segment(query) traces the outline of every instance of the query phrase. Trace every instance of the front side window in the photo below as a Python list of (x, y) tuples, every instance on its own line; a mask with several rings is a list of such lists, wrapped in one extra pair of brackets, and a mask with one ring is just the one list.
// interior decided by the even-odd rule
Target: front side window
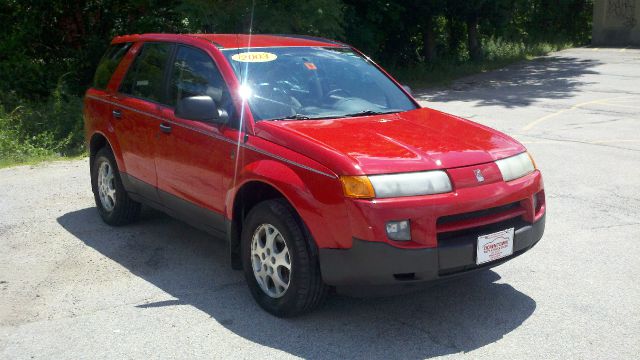
[(227, 87), (220, 73), (211, 58), (203, 51), (193, 48), (185, 46), (180, 46), (177, 51), (169, 83), (169, 104), (173, 106), (180, 100), (187, 97), (204, 95), (209, 96), (215, 101), (219, 108), (225, 109), (231, 115), (232, 107), (230, 95)]
[(416, 105), (399, 87), (369, 61), (347, 48), (325, 47), (274, 47), (258, 49), (228, 49), (223, 51), (242, 85), (241, 95), (247, 99), (255, 120), (272, 120), (288, 118), (305, 119), (343, 117), (397, 112), (415, 109)]
[(163, 86), (164, 70), (171, 52), (172, 44), (166, 43), (145, 43), (138, 55), (130, 67), (120, 87), (120, 92), (136, 97), (159, 102), (163, 102), (164, 87)]
[(109, 82), (118, 65), (131, 46), (132, 43), (120, 43), (111, 45), (101, 59), (96, 70), (93, 81), (93, 87), (97, 89), (105, 89)]

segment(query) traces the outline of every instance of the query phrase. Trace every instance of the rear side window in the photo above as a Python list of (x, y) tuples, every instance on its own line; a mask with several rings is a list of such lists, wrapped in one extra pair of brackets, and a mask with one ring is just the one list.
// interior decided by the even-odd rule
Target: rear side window
[(163, 79), (167, 61), (170, 56), (173, 45), (168, 43), (146, 43), (130, 67), (120, 87), (120, 92), (131, 95), (135, 97), (151, 100), (157, 102), (162, 102), (164, 90)]
[(98, 65), (93, 81), (93, 87), (97, 89), (105, 89), (118, 65), (131, 46), (131, 43), (120, 43), (111, 45), (101, 59)]

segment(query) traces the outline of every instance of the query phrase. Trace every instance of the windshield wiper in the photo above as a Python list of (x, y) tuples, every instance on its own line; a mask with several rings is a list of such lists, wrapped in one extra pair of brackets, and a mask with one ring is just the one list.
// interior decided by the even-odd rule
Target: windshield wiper
[(311, 116), (300, 114), (294, 114), (296, 115), (292, 115), (280, 118), (273, 119), (269, 119), (272, 121), (289, 120), (318, 120), (331, 119), (345, 117), (341, 115), (318, 116)]
[(312, 120), (331, 119), (347, 117), (354, 117), (372, 115), (388, 114), (400, 112), (396, 110), (384, 112), (372, 110), (365, 110), (358, 112), (349, 114), (341, 115), (314, 116), (313, 117), (308, 115), (302, 114), (296, 114), (274, 119), (269, 119), (270, 121), (293, 120)]
[(399, 111), (394, 111), (384, 112), (372, 110), (365, 110), (363, 111), (357, 112), (344, 115), (344, 117), (356, 117), (360, 116), (375, 115), (386, 114), (395, 113)]
[(301, 114), (295, 114), (293, 115), (292, 115), (284, 117), (272, 119), (270, 119), (274, 121), (283, 120), (306, 120), (313, 119), (307, 115)]

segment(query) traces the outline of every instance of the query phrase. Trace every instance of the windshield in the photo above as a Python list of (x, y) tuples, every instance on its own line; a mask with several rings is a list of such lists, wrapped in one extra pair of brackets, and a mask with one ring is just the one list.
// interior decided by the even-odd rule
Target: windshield
[(416, 105), (405, 95), (401, 89), (371, 63), (348, 48), (302, 47), (276, 47), (256, 49), (228, 49), (223, 51), (241, 83), (241, 95), (246, 98), (256, 121), (290, 119), (298, 120), (367, 115), (405, 111), (415, 109)]

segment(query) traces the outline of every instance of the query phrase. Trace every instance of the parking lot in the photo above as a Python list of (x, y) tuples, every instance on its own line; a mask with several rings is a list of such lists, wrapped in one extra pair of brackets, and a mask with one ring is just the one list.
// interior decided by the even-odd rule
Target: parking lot
[(137, 224), (114, 229), (103, 224), (95, 209), (89, 184), (88, 159), (0, 169), (0, 358), (335, 358), (423, 359), (437, 356), (502, 359), (527, 358), (639, 358), (640, 346), (640, 50), (576, 48), (458, 81), (449, 87), (415, 92), (422, 104), (464, 117), (506, 132), (526, 145), (544, 175), (547, 199), (546, 233), (540, 243), (526, 254), (493, 270), (405, 295), (367, 300), (335, 295), (316, 313), (293, 319), (279, 319), (265, 313), (253, 302), (240, 272), (230, 270), (225, 243), (162, 214), (147, 209)]

